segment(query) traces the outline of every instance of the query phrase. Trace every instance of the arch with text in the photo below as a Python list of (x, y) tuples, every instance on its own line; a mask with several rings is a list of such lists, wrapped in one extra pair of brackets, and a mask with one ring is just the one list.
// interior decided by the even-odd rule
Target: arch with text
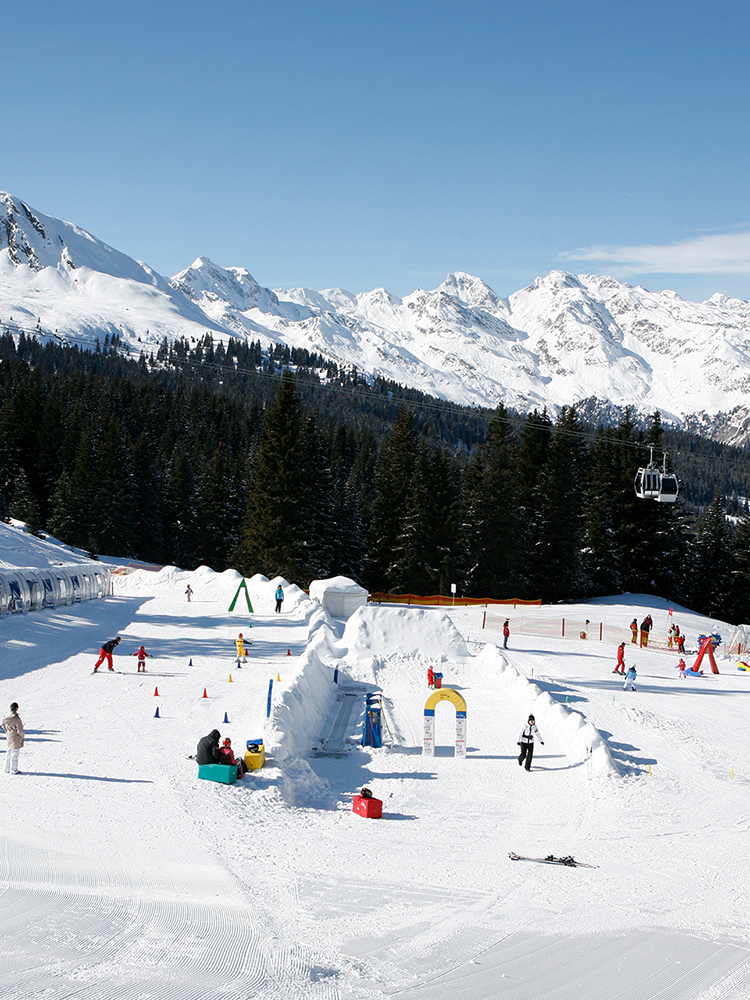
[(424, 714), (423, 756), (435, 756), (435, 707), (442, 701), (449, 701), (456, 709), (455, 757), (465, 758), (466, 752), (467, 707), (464, 699), (455, 689), (444, 687), (430, 694), (425, 705)]

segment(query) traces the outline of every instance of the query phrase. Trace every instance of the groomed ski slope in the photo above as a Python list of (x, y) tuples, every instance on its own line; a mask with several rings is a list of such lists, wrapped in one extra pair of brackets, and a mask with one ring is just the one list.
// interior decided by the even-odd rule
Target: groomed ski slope
[[(483, 609), (427, 610), (367, 607), (347, 623), (334, 622), (295, 587), (287, 587), (282, 615), (273, 614), (275, 581), (254, 577), (249, 587), (255, 613), (226, 611), (240, 579), (235, 572), (167, 570), (121, 577), (110, 599), (0, 622), (0, 705), (18, 700), (28, 736), (17, 777), (0, 773), (1, 841), (0, 980), (6, 1000), (248, 1000), (252, 998), (407, 998), (437, 1000), (717, 1000), (750, 995), (750, 906), (747, 891), (750, 767), (750, 677), (721, 660), (721, 675), (680, 682), (672, 655), (628, 646), (627, 660), (638, 666), (638, 691), (626, 694), (614, 668), (615, 644), (520, 634), (514, 627), (506, 654), (494, 648), (503, 638), (481, 629)], [(267, 767), (231, 787), (200, 781), (191, 755), (199, 738), (215, 727), (238, 748), (262, 735), (270, 749)], [(339, 714), (342, 697), (354, 694), (349, 736), (358, 736), (364, 690), (383, 692), (390, 746), (375, 751), (352, 745), (332, 757), (319, 753)], [(468, 705), (468, 757), (453, 759), (454, 709), (441, 703), (436, 714), (436, 758), (421, 757), (427, 664), (463, 693)], [(650, 609), (658, 630), (666, 627), (666, 604), (655, 599), (627, 597), (565, 608), (566, 615), (623, 627)], [(516, 739), (530, 709), (543, 736), (530, 773), (518, 767)], [(385, 802), (382, 821), (365, 820), (351, 813), (351, 795), (365, 783)], [(578, 869), (512, 862), (510, 850), (529, 856), (571, 855), (598, 868)], [(90, 673), (102, 640), (122, 635), (114, 675)], [(714, 623), (674, 609), (689, 642)], [(240, 630), (253, 638), (249, 661), (238, 670), (232, 642)], [(146, 676), (137, 674), (134, 652), (142, 641), (151, 655)], [(270, 678), (274, 679), (272, 719), (265, 720)]]

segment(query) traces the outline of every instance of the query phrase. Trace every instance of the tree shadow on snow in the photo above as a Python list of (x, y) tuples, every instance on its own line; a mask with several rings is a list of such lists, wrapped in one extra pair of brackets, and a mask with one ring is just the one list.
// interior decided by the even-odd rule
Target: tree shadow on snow
[(133, 779), (117, 778), (105, 776), (98, 776), (82, 774), (29, 771), (25, 771), (24, 774), (35, 777), (44, 777), (67, 778), (107, 782), (112, 783), (128, 783), (151, 784), (155, 782), (144, 779)]

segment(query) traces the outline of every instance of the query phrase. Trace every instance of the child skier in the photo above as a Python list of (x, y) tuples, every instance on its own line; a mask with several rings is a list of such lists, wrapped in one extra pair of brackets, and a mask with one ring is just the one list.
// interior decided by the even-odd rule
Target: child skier
[(676, 667), (679, 671), (679, 677), (685, 680), (686, 676), (686, 664), (684, 659), (681, 657)]
[(247, 653), (245, 647), (245, 641), (241, 632), (235, 642), (237, 649), (238, 660), (246, 660)]
[(613, 673), (617, 674), (618, 673), (625, 674), (625, 665), (624, 661), (625, 645), (624, 641), (618, 646), (617, 657), (617, 662)]
[(145, 647), (141, 645), (137, 652), (131, 655), (138, 657), (137, 672), (146, 672), (145, 663), (145, 659), (152, 656), (145, 651)]
[(540, 744), (545, 745), (535, 723), (535, 718), (532, 713), (528, 718), (528, 723), (522, 730), (517, 744), (520, 748), (520, 754), (518, 760), (519, 765), (523, 765), (526, 760), (525, 769), (530, 772), (534, 749), (534, 736), (536, 735), (539, 739)]
[(623, 686), (623, 690), (628, 691), (636, 691), (635, 684), (636, 674), (636, 670), (635, 666), (631, 666), (627, 672), (625, 681)]

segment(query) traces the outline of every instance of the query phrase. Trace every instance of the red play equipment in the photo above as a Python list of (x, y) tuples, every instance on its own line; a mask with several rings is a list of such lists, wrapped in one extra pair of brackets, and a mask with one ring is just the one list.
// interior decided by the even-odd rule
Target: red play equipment
[(714, 658), (712, 636), (709, 635), (704, 637), (701, 646), (698, 656), (691, 670), (698, 673), (704, 655), (707, 653), (713, 674), (720, 674)]

